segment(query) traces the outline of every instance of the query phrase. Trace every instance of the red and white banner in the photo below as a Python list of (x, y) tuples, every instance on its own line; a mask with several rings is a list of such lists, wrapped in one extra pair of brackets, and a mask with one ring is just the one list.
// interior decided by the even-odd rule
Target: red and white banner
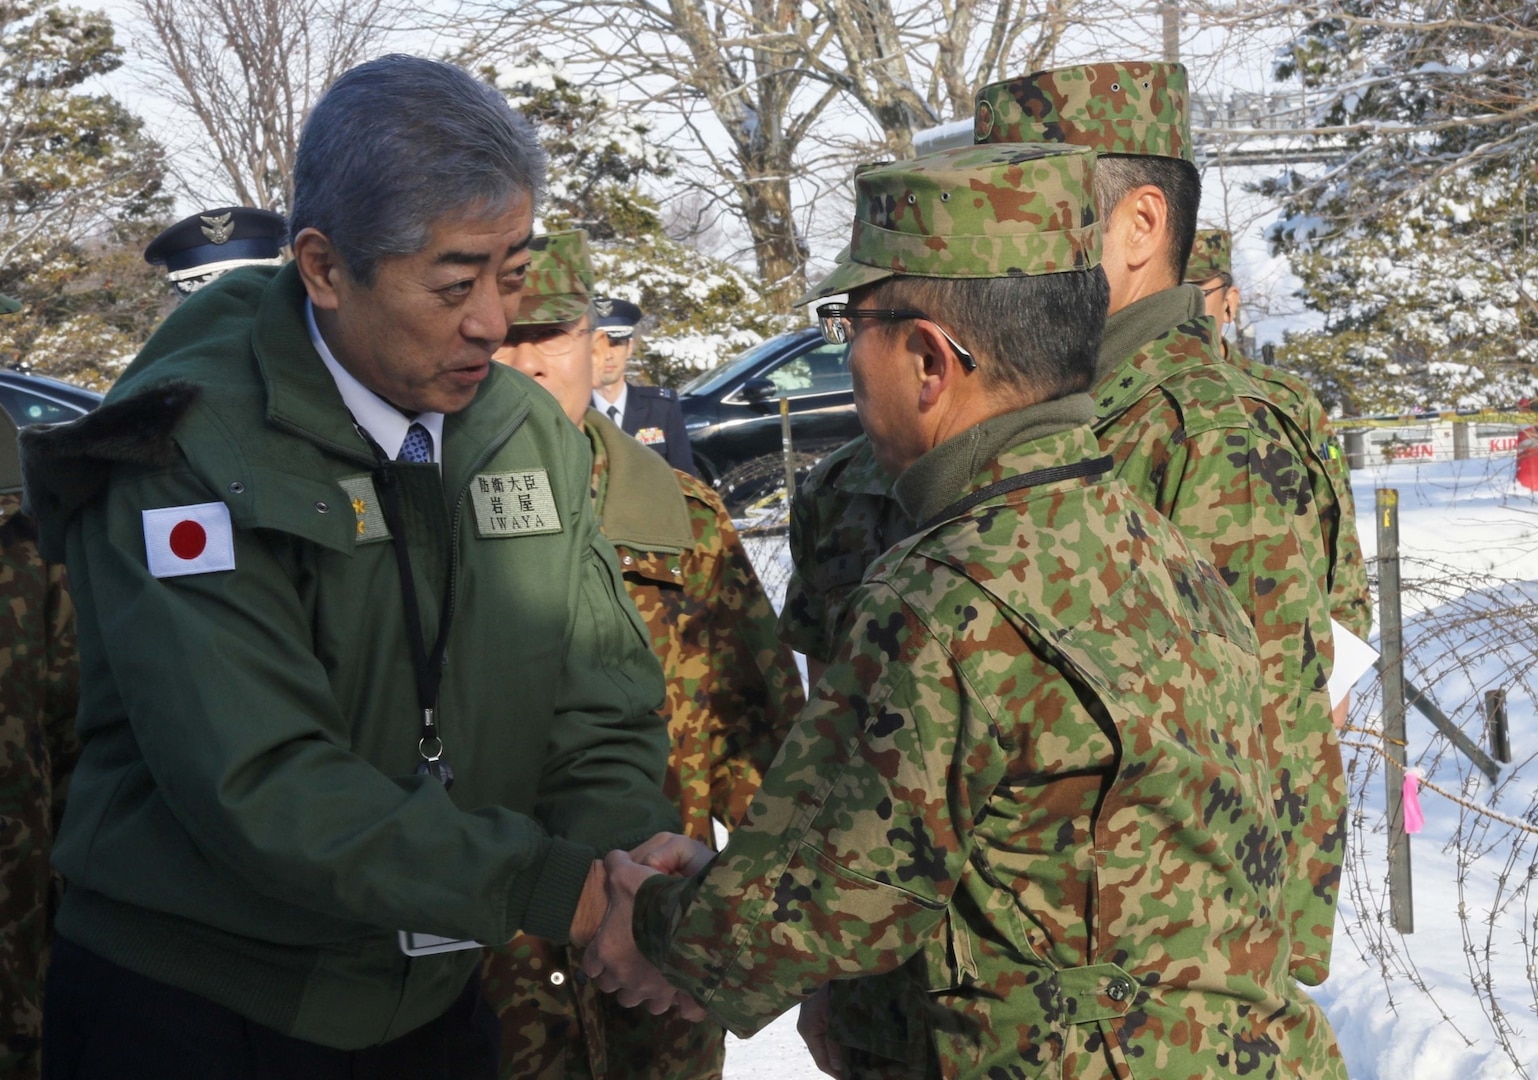
[(232, 528), (228, 507), (222, 502), (207, 503), (142, 511), (147, 563), (150, 573), (158, 578), (231, 570), (235, 568)]

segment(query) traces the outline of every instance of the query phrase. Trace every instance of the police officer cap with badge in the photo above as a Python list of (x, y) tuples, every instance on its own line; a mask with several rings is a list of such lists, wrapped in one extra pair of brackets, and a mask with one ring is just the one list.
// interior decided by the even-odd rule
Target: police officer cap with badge
[(643, 317), (641, 309), (635, 304), (621, 299), (601, 296), (594, 299), (595, 329), (603, 331), (611, 340), (620, 340), (633, 339), (636, 327)]
[(626, 366), (634, 351), (636, 326), (644, 316), (637, 304), (618, 298), (599, 296), (592, 301), (595, 334), (593, 345), (594, 388), (592, 397), (593, 407), (629, 434), (663, 455), (674, 468), (698, 477), (684, 423), (684, 418), (675, 392), (669, 389), (630, 383), (626, 380)]
[(247, 207), (224, 207), (198, 213), (172, 225), (154, 238), (145, 250), (144, 257), (148, 263), (164, 266), (169, 282), (183, 300), (226, 272), (246, 265), (279, 265), (283, 261), (281, 251), (287, 235), (287, 223), (283, 216), (272, 211)]

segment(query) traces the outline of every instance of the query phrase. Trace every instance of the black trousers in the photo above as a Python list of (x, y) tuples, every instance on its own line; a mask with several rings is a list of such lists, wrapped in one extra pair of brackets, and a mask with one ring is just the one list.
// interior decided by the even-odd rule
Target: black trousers
[(203, 997), (144, 977), (61, 938), (55, 940), (45, 988), (43, 1055), (45, 1080), (497, 1080), (500, 1037), (497, 1019), (479, 992), (479, 972), (472, 976), (463, 993), (443, 1016), (386, 1044), (358, 1051), (341, 1051), (294, 1038), (251, 1021)]

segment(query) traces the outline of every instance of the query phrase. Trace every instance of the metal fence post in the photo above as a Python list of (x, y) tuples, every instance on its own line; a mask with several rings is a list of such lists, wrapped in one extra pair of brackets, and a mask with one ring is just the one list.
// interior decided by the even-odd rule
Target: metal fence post
[(1491, 755), (1500, 763), (1510, 763), (1512, 759), (1509, 738), (1505, 688), (1486, 691), (1484, 698), (1484, 707)]
[(1385, 747), (1388, 818), (1388, 861), (1391, 922), (1400, 933), (1410, 934), (1414, 929), (1409, 836), (1403, 830), (1403, 789), (1406, 754), (1406, 708), (1400, 587), (1398, 489), (1375, 489), (1380, 593), (1380, 655), (1378, 663), (1383, 691), (1383, 722)]
[(782, 394), (779, 399), (785, 481), (787, 516), (795, 494), (795, 474), (789, 403), (789, 398)]
[(1360, 430), (1348, 431), (1343, 432), (1343, 437), (1348, 470), (1355, 470), (1365, 468), (1367, 463), (1366, 458), (1366, 445), (1364, 432)]

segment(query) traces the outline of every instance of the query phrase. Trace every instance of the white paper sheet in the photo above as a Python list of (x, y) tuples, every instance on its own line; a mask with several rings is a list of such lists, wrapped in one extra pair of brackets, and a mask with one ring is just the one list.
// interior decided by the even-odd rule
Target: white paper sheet
[(1359, 680), (1375, 663), (1379, 655), (1368, 643), (1338, 622), (1332, 619), (1331, 623), (1335, 653), (1333, 670), (1328, 681), (1328, 690), (1332, 708), (1338, 706)]

